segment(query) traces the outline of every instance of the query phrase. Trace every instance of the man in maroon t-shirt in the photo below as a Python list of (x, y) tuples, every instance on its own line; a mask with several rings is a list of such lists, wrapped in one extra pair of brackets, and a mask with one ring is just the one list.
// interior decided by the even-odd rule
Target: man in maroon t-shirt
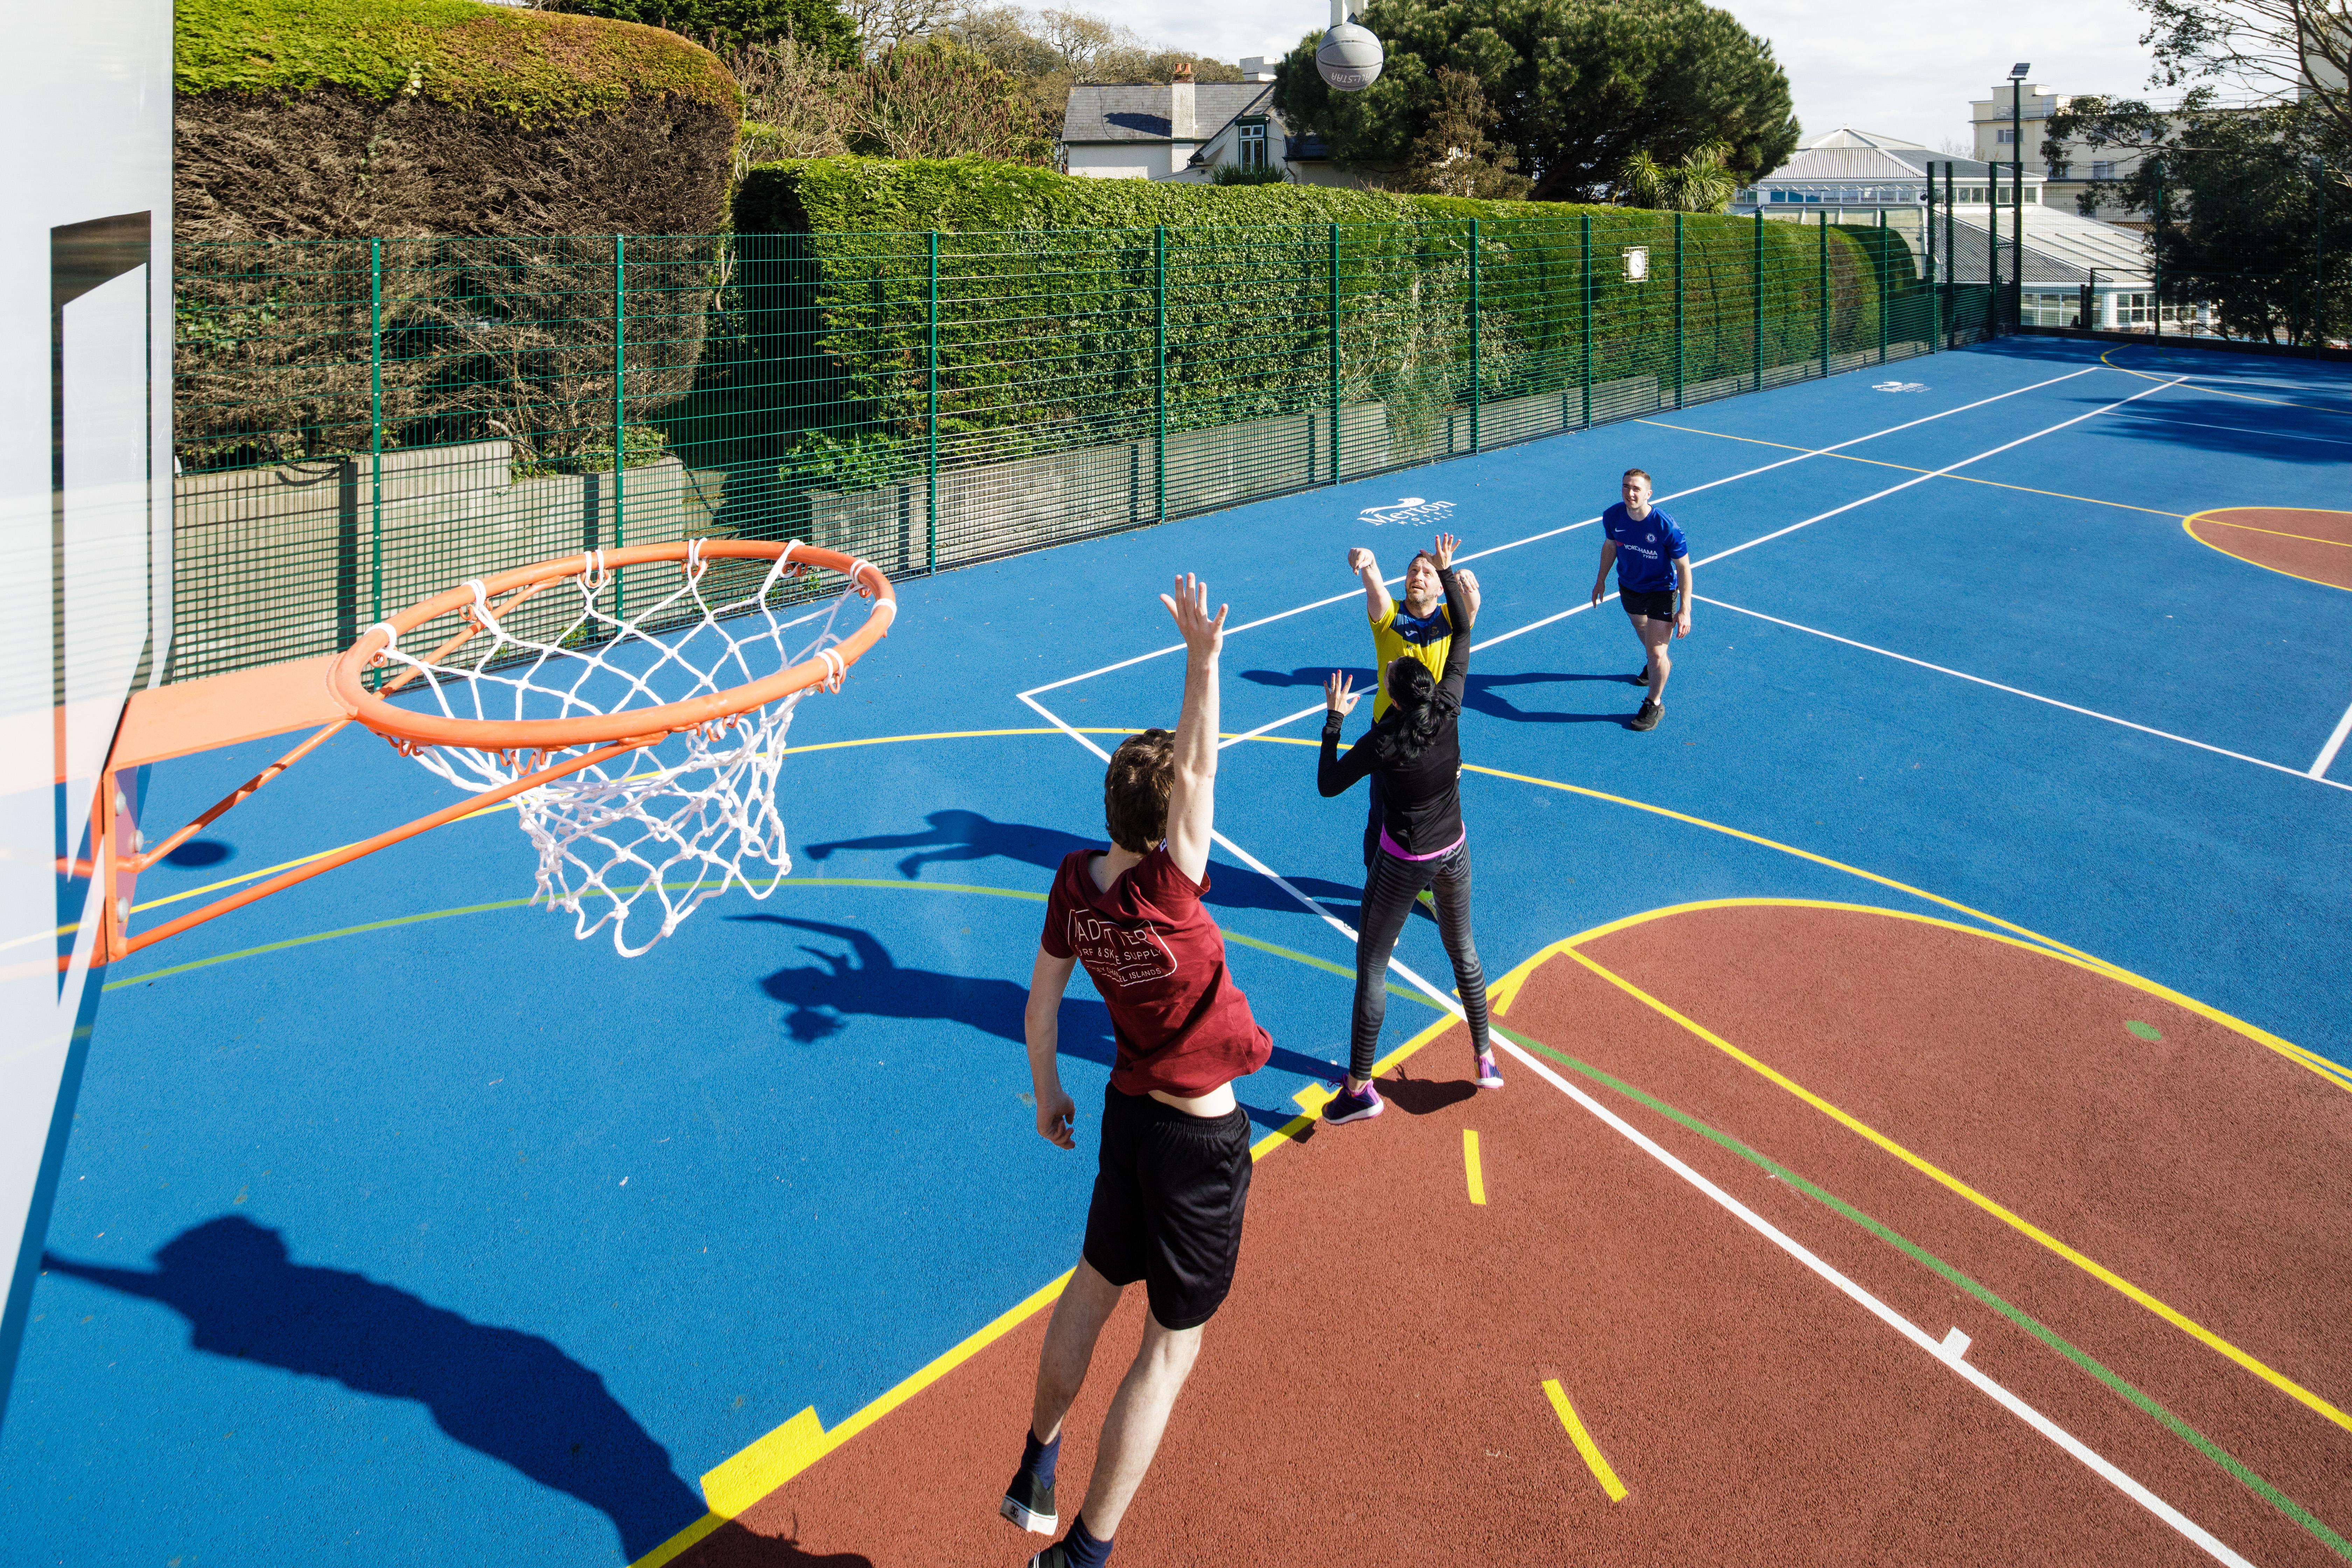
[(1075, 1105), (1059, 1082), (1056, 1062), (1058, 1007), (1074, 968), (1083, 962), (1113, 1020), (1118, 1055), (1105, 1099), (1099, 1163), (1080, 1259), (1056, 1305), (1045, 1342), (1023, 1462), (999, 1509), (1003, 1518), (1048, 1535), (1057, 1527), (1054, 1484), (1061, 1424), (1087, 1373), (1099, 1332), (1129, 1284), (1144, 1280), (1150, 1310), (1139, 1349), (1108, 1411), (1085, 1502), (1066, 1537), (1032, 1559), (1033, 1568), (1093, 1568), (1108, 1560), (1114, 1533), (1153, 1456), (1171, 1410), (1197, 1357), (1202, 1330), (1232, 1285), (1252, 1168), (1248, 1121), (1229, 1084), (1266, 1063), (1272, 1046), (1227, 968), (1222, 935), (1202, 903), (1212, 834), (1219, 715), (1218, 661), (1226, 608), (1208, 616), (1205, 586), (1187, 574), (1161, 601), (1175, 619), (1188, 654), (1179, 728), (1131, 736), (1113, 753), (1104, 784), (1109, 850), (1074, 852), (1060, 864), (1050, 895), (1024, 1017), (1039, 1133), (1062, 1149), (1074, 1149)]

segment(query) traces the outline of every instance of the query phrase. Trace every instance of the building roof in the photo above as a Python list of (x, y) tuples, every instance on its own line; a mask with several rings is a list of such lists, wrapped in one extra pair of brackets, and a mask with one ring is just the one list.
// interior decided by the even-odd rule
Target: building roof
[[(1978, 160), (1948, 156), (1900, 139), (1842, 128), (1803, 143), (1789, 162), (1755, 183), (1768, 186), (1776, 184), (1916, 182), (1925, 178), (1927, 163), (1934, 162), (1939, 178), (1948, 164), (1956, 179), (1985, 179), (1990, 165)], [(2028, 171), (2029, 186), (2039, 178), (2038, 171)]]
[[(2095, 270), (2100, 283), (2147, 286), (2151, 277), (2144, 236), (2138, 232), (2034, 203), (2024, 205), (2023, 273), (2027, 284), (2082, 285)], [(1954, 210), (1953, 250), (1960, 279), (1985, 277), (1988, 232), (1983, 206), (1960, 206)], [(2007, 275), (2011, 237), (2009, 207), (2003, 205), (2000, 227), (2003, 275)]]
[(1171, 122), (1171, 88), (1170, 84), (1081, 84), (1071, 88), (1060, 140), (1066, 144), (1205, 142), (1243, 114), (1264, 112), (1272, 101), (1273, 83), (1200, 83), (1194, 86), (1192, 126), (1181, 132)]
[(1799, 143), (1799, 150), (1864, 148), (1928, 152), (1923, 145), (1880, 133), (1867, 133), (1843, 127)]

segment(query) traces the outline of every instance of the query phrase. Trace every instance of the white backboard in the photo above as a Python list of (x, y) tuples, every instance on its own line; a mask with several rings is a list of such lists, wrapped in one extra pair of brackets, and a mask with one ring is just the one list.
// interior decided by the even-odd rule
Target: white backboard
[(88, 873), (99, 779), (128, 694), (163, 671), (170, 639), (172, 14), (169, 0), (81, 0), (10, 11), (10, 47), (0, 54), (0, 144), (10, 149), (0, 210), (0, 1263), (8, 1290), (0, 1327), (0, 1399), (5, 1401), (88, 1041), (97, 981), (89, 968), (104, 891)]

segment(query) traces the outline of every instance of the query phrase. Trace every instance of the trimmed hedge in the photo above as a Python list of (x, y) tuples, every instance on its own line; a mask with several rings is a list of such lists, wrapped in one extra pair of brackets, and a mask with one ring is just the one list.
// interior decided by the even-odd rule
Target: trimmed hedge
[[(752, 333), (782, 353), (769, 367), (798, 391), (766, 409), (814, 458), (856, 444), (860, 471), (876, 467), (876, 449), (927, 434), (930, 231), (940, 234), (938, 341), (943, 462), (1114, 439), (1141, 420), (1181, 430), (1321, 406), (1332, 400), (1333, 246), (1338, 245), (1339, 401), (1383, 404), (1392, 448), (1408, 455), (1430, 448), (1439, 422), (1471, 401), (1470, 220), (1479, 220), (1478, 397), (1485, 403), (1643, 379), (1698, 388), (1755, 375), (1758, 226), (1751, 220), (1697, 215), (1685, 218), (1681, 358), (1676, 367), (1673, 215), (1612, 207), (1412, 196), (1284, 184), (1249, 186), (1087, 179), (978, 160), (892, 162), (839, 157), (758, 166), (740, 184), (734, 216), (744, 240)], [(1763, 224), (1762, 366), (1769, 373), (1820, 362), (1825, 247), (1831, 353), (1875, 346), (1880, 327), (1876, 262), (1852, 233)], [(1625, 252), (1648, 247), (1649, 279), (1631, 279)], [(1589, 224), (1593, 251), (1587, 351), (1584, 237)]]
[(188, 240), (594, 234), (709, 234), (723, 226), (740, 98), (731, 76), (709, 51), (651, 26), (444, 0), (183, 0), (175, 14), (175, 232)]
[(668, 96), (735, 114), (741, 98), (732, 77), (712, 54), (672, 34), (644, 26), (480, 4), (478, 0), (180, 0), (174, 15), (174, 84), (176, 93), (299, 93), (330, 87), (380, 102), (408, 95), (457, 108), (492, 111), (527, 125), (616, 110), (634, 98)]

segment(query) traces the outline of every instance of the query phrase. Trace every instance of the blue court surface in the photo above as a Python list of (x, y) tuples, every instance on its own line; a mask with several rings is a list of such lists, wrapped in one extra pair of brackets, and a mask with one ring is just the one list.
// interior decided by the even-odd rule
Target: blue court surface
[[(897, 627), (837, 694), (802, 706), (783, 780), (795, 872), (764, 900), (732, 892), (634, 962), (526, 901), (534, 859), (508, 812), (469, 819), (264, 901), (120, 963), (107, 981), (0, 1450), (0, 1533), (12, 1563), (632, 1563), (702, 1515), (698, 1478), (808, 1406), (835, 1426), (1071, 1265), (1093, 1170), (1034, 1135), (1022, 1040), (1022, 1005), (1052, 868), (1101, 833), (1099, 744), (1176, 716), (1181, 668), (1157, 594), (1191, 569), (1229, 605), (1217, 825), (1211, 900), (1276, 1057), (1241, 1093), (1269, 1131), (1344, 1050), (1355, 914), (1363, 798), (1318, 799), (1312, 754), (1325, 674), (1372, 657), (1346, 550), (1369, 544), (1393, 577), (1429, 533), (1358, 521), (1405, 495), (1444, 503), (1485, 592), (1463, 735), (1477, 939), (1490, 976), (1565, 936), (1641, 911), (1708, 898), (1818, 898), (1927, 913), (2074, 947), (2341, 1064), (2352, 1064), (2352, 757), (2323, 757), (2352, 703), (2352, 594), (2219, 553), (2184, 531), (2184, 516), (2220, 506), (2343, 508), (2352, 438), (2352, 366), (2014, 339), (1374, 479), (903, 584)], [(447, 787), (353, 728), (141, 884), (146, 924), (194, 906), (166, 901), (446, 805)], [(1589, 608), (1601, 510), (1637, 463), (1690, 539), (1699, 602), (1655, 732), (1629, 731), (1642, 652), (1614, 602)], [(282, 739), (153, 769), (142, 819), (180, 822), (286, 749)], [(1108, 1019), (1081, 977), (1064, 1015), (1065, 1082), (1088, 1111), (1108, 1069)], [(1440, 987), (1449, 974), (1433, 923), (1412, 921), (1398, 958)], [(1399, 979), (1390, 1044), (1439, 1016)]]

